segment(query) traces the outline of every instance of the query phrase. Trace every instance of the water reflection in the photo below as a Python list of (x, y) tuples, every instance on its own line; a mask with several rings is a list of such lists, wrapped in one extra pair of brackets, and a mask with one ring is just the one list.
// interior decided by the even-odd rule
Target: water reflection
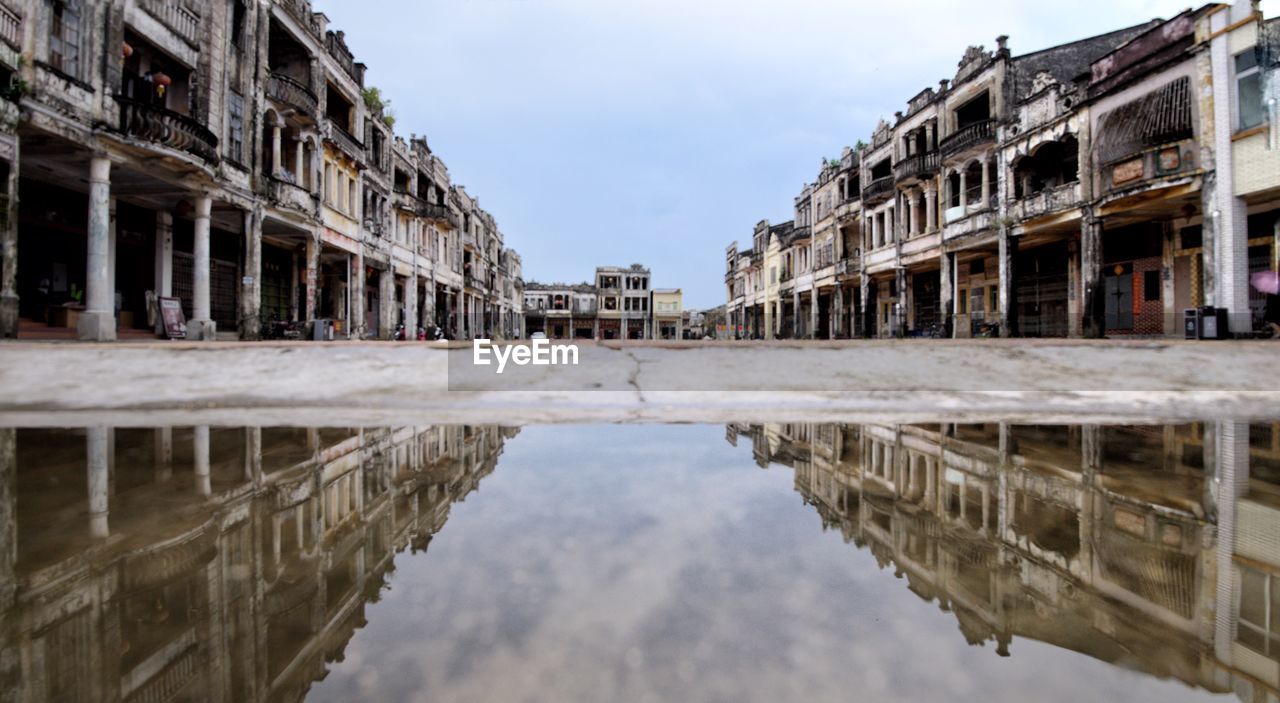
[(377, 601), (399, 551), (422, 552), (447, 520), (452, 502), (463, 500), (494, 467), (505, 440), (517, 432), (503, 427), (452, 427), (382, 429), (166, 429), (0, 430), (0, 546), (0, 594), (4, 599), (0, 700), (43, 701), (300, 700), (363, 625), (365, 604)]
[(727, 425), (729, 443), (748, 441), (759, 467), (781, 464), (793, 468), (796, 490), (818, 511), (825, 529), (839, 530), (846, 541), (869, 551), (916, 595), (952, 614), (965, 641), (1009, 657), (1015, 637), (1036, 640), (1159, 677), (1171, 677), (1212, 692), (1233, 692), (1244, 701), (1276, 701), (1280, 684), (1280, 423), (1200, 423), (1177, 426), (877, 425), (792, 424)]
[[(889, 425), (777, 424), (726, 426), (729, 447), (712, 437), (698, 448), (682, 445), (690, 435), (653, 427), (632, 447), (619, 427), (592, 454), (593, 428), (558, 433), (511, 468), (513, 478), (470, 523), (432, 554), (449, 566), (442, 582), (489, 589), (478, 601), (426, 589), (454, 612), (484, 602), (500, 638), (490, 644), (462, 623), (397, 610), (401, 623), (359, 647), (352, 639), (395, 575), (397, 555), (423, 553), (459, 502), (492, 473), (514, 428), (449, 426), (387, 429), (175, 428), (0, 429), (0, 701), (301, 700), (310, 695), (352, 699), (360, 671), (376, 670), (380, 692), (427, 689), (387, 660), (385, 652), (462, 653), (469, 661), (496, 652), (507, 671), (545, 651), (563, 676), (607, 675), (672, 660), (685, 699), (713, 678), (690, 655), (750, 659), (712, 634), (722, 622), (770, 632), (762, 651), (812, 638), (810, 662), (830, 660), (828, 689), (850, 690), (842, 676), (855, 652), (904, 634), (868, 616), (853, 616), (832, 601), (858, 596), (887, 607), (897, 583), (886, 572), (865, 585), (813, 570), (817, 533), (750, 491), (729, 491), (723, 481), (748, 482), (741, 450), (748, 444), (758, 466), (792, 469), (795, 489), (830, 528), (943, 612), (910, 620), (915, 641), (1035, 662), (1032, 641), (1052, 645), (1064, 672), (1079, 671), (1062, 650), (1246, 701), (1276, 701), (1280, 687), (1280, 424), (1203, 423), (1174, 426)], [(637, 664), (637, 646), (566, 648), (577, 634), (552, 603), (560, 593), (596, 627), (613, 604), (581, 602), (601, 590), (597, 577), (631, 603), (642, 595), (654, 604), (632, 623), (654, 640)], [(651, 575), (685, 562), (670, 602)], [(905, 660), (888, 688), (927, 677)], [(793, 571), (779, 583), (765, 577), (789, 550)], [(811, 593), (814, 600), (783, 603), (776, 587)], [(660, 495), (687, 490), (689, 502), (658, 507)], [(407, 572), (399, 578), (414, 599), (426, 588)], [(834, 540), (826, 563), (843, 562), (850, 551)], [(549, 635), (538, 617), (555, 612), (563, 627)], [(723, 459), (731, 468), (684, 481)], [(794, 615), (815, 608), (830, 610), (831, 632), (820, 614)], [(673, 457), (662, 471), (632, 471), (660, 463), (659, 456)], [(690, 504), (705, 508), (703, 519), (689, 521)], [(680, 626), (703, 613), (699, 633)], [(707, 612), (732, 601), (731, 617)], [(347, 655), (364, 660), (359, 668), (339, 665)], [(502, 652), (518, 635), (527, 649)], [(748, 696), (760, 682), (740, 677)], [(631, 591), (631, 567), (644, 591)], [(704, 529), (686, 542), (677, 532)], [(722, 525), (722, 515), (750, 515)], [(329, 676), (327, 693), (313, 687)]]

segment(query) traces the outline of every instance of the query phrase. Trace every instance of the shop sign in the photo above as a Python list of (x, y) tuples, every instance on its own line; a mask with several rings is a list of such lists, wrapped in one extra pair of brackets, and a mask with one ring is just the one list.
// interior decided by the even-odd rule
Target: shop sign
[(1180, 151), (1177, 147), (1161, 150), (1158, 155), (1158, 165), (1160, 172), (1169, 172), (1176, 171), (1181, 167)]
[(1116, 185), (1140, 179), (1144, 176), (1144, 160), (1140, 157), (1117, 165), (1113, 167), (1112, 180), (1113, 185)]
[(158, 297), (158, 303), (166, 336), (172, 339), (185, 339), (187, 335), (184, 315), (179, 297)]

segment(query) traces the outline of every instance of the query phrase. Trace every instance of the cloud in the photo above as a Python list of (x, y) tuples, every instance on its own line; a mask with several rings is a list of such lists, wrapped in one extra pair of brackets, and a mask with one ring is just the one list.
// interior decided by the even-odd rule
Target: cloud
[(455, 177), (496, 216), (509, 244), (521, 252), (526, 280), (585, 280), (597, 265), (645, 263), (653, 269), (655, 286), (683, 288), (687, 307), (707, 307), (723, 302), (723, 249), (732, 239), (746, 240), (756, 220), (789, 220), (792, 199), (817, 172), (819, 160), (867, 137), (880, 117), (890, 118), (916, 92), (954, 74), (957, 60), (969, 44), (993, 45), (996, 34), (1008, 34), (1016, 54), (1180, 12), (1183, 0), (1129, 0), (1124, 3), (1030, 3), (1014, 0), (961, 4), (941, 0), (889, 3), (813, 0), (793, 2), (734, 2), (730, 0), (498, 0), (338, 3), (316, 3), (346, 35), (358, 59), (369, 64), (368, 79), (393, 100), (399, 132), (426, 134)]

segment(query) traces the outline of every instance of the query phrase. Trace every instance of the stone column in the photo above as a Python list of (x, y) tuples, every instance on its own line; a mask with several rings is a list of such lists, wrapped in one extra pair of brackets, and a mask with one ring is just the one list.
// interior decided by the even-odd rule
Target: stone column
[(278, 124), (272, 125), (272, 162), (270, 172), (272, 176), (278, 178), (280, 175), (282, 164), (282, 147), (281, 143), (282, 135), (282, 127)]
[(908, 286), (906, 272), (905, 268), (899, 266), (896, 271), (897, 289), (897, 302), (895, 303), (896, 317), (893, 333), (897, 336), (901, 337), (905, 336), (907, 316)]
[(196, 198), (193, 243), (193, 286), (192, 319), (188, 324), (188, 336), (192, 339), (211, 341), (216, 339), (216, 324), (211, 320), (210, 301), (210, 231), (211, 199), (207, 194)]
[(8, 209), (7, 216), (0, 224), (0, 338), (13, 338), (17, 336), (17, 331), (19, 312), (19, 299), (17, 290), (18, 240), (19, 202), (18, 197), (19, 169), (18, 153), (19, 147), (15, 138), (12, 148), (8, 182), (3, 185), (8, 195)]
[(959, 171), (959, 203), (961, 208), (967, 208), (967, 169), (963, 169)]
[(319, 301), (319, 261), (321, 247), (317, 233), (312, 233), (305, 242), (304, 254), (305, 278), (305, 296), (303, 312), (303, 332), (312, 332), (317, 312)]
[(1007, 227), (1002, 227), (999, 234), (998, 249), (998, 273), (999, 277), (998, 292), (998, 303), (1000, 319), (1000, 337), (1018, 336), (1018, 329), (1016, 291), (1016, 260), (1018, 245), (1018, 240), (1012, 236)]
[(91, 537), (102, 538), (109, 536), (109, 507), (112, 428), (97, 426), (86, 429), (86, 449), (89, 507), (89, 529)]
[(456, 302), (457, 334), (457, 338), (462, 339), (468, 338), (466, 334), (466, 314), (465, 293), (462, 289), (458, 289), (455, 298)]
[(394, 327), (395, 323), (396, 302), (395, 297), (395, 272), (389, 265), (387, 269), (381, 272), (379, 280), (380, 317), (379, 322), (381, 339), (388, 340), (393, 339), (395, 331)]
[(981, 189), (982, 207), (988, 207), (990, 202), (989, 164), (989, 161), (984, 158), (982, 165), (982, 178)]
[(407, 340), (416, 340), (418, 324), (418, 302), (417, 298), (418, 278), (416, 271), (406, 279), (405, 288), (405, 324)]
[(1081, 237), (1081, 273), (1083, 304), (1083, 332), (1085, 337), (1098, 338), (1105, 335), (1105, 301), (1101, 278), (1101, 267), (1103, 255), (1102, 224), (1087, 214), (1083, 221)]
[[(943, 328), (945, 332), (950, 332), (952, 328), (954, 307), (954, 254), (945, 251), (941, 252), (940, 271), (940, 284), (939, 288), (940, 300), (940, 313)], [(954, 334), (944, 334), (944, 336), (950, 337)]]
[(295, 140), (295, 183), (300, 187), (305, 183), (304, 174), (305, 163), (304, 162), (304, 143), (300, 136)]
[(243, 230), (242, 241), (244, 249), (244, 265), (240, 296), (240, 314), (239, 335), (242, 340), (257, 340), (261, 338), (262, 243), (261, 238), (262, 212), (260, 205), (243, 212)]
[(801, 303), (799, 291), (793, 288), (793, 312), (792, 339), (798, 339), (801, 337)]
[(193, 430), (193, 461), (195, 488), (198, 493), (203, 496), (211, 496), (211, 479), (209, 459), (209, 453), (210, 431), (208, 426), (195, 426)]
[(844, 303), (844, 285), (841, 283), (836, 286), (834, 293), (834, 302), (831, 320), (831, 333), (833, 337), (839, 338), (844, 336), (843, 329)]
[(818, 339), (819, 301), (818, 289), (815, 285), (811, 290), (811, 306), (809, 318), (810, 329), (808, 331), (808, 335), (810, 339)]
[[(158, 211), (156, 215), (154, 258), (155, 258), (153, 291), (157, 297), (172, 297), (173, 254), (172, 215), (169, 211)], [(164, 334), (164, 325), (157, 305), (157, 309), (154, 324), (154, 328), (157, 335)]]
[(918, 213), (919, 195), (916, 191), (911, 191), (908, 198), (908, 237), (919, 233)]
[(94, 156), (90, 163), (89, 206), (87, 233), (87, 249), (85, 299), (86, 310), (81, 313), (77, 326), (78, 339), (93, 341), (111, 341), (116, 339), (116, 323), (114, 307), (114, 282), (110, 277), (110, 161), (104, 156)]
[(871, 318), (875, 308), (875, 301), (872, 293), (873, 289), (871, 285), (870, 277), (863, 273), (860, 284), (861, 288), (860, 305), (859, 314), (862, 321), (863, 332), (863, 336), (869, 338), (874, 337), (876, 333), (874, 327), (871, 323)]
[(366, 282), (365, 273), (365, 267), (363, 251), (352, 255), (351, 263), (350, 284), (351, 294), (351, 319), (349, 327), (349, 337), (353, 339), (363, 339), (367, 329), (365, 317), (366, 306), (365, 293)]

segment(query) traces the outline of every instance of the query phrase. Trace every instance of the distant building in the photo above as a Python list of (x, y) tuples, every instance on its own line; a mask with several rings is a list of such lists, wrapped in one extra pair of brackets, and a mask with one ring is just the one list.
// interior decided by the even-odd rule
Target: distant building
[(656, 339), (671, 340), (681, 339), (683, 335), (682, 290), (678, 289), (654, 289), (652, 293), (653, 308), (652, 325)]

